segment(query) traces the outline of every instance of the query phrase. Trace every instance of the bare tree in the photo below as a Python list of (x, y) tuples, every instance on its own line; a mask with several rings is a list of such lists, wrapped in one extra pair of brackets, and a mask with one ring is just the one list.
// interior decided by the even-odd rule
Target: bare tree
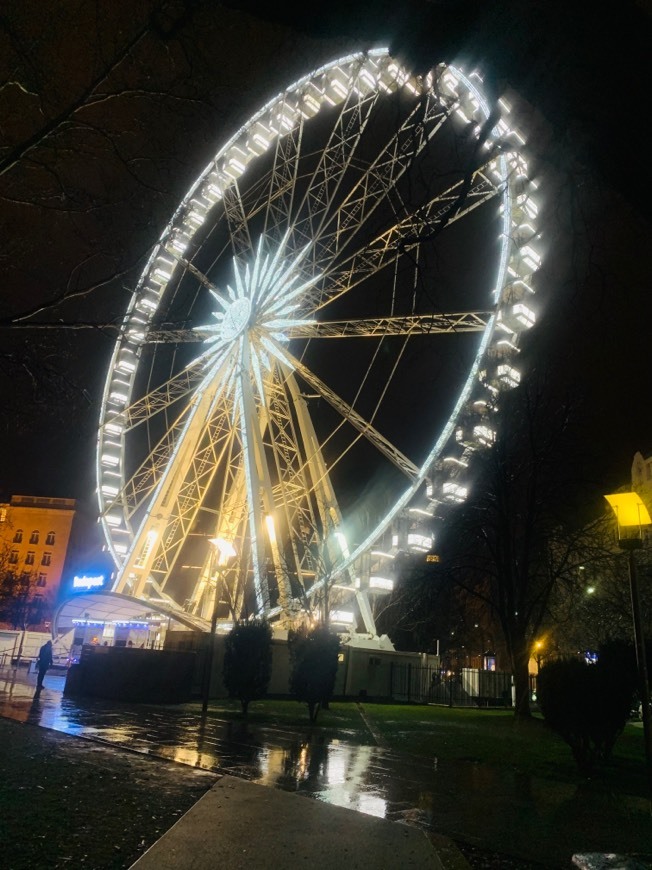
[(548, 615), (551, 597), (557, 585), (575, 579), (581, 565), (586, 564), (590, 533), (580, 508), (583, 486), (578, 476), (579, 462), (573, 436), (573, 401), (547, 392), (545, 379), (537, 376), (506, 398), (497, 422), (498, 437), (493, 448), (478, 458), (472, 497), (466, 505), (451, 515), (443, 549), (446, 572), (459, 588), (484, 603), (499, 626), (515, 682), (515, 710), (517, 717), (530, 717), (528, 665), (534, 642)]
[[(284, 27), (264, 24), (220, 4), (214, 7), (200, 0), (148, 0), (134, 9), (120, 2), (107, 11), (90, 0), (82, 0), (72, 9), (45, 16), (35, 2), (9, 3), (0, 16), (0, 231), (7, 242), (0, 253), (4, 287), (0, 304), (0, 392), (5, 398), (0, 433), (13, 451), (18, 427), (21, 440), (30, 430), (63, 428), (59, 415), (95, 427), (97, 414), (89, 411), (100, 391), (97, 374), (106, 368), (115, 335), (142, 267), (171, 214), (200, 170), (261, 100), (261, 70), (272, 69), (279, 53), (288, 58), (276, 81), (284, 81), (333, 51), (332, 41), (297, 44), (297, 35)], [(258, 64), (242, 64), (242, 42), (254, 46)], [(269, 98), (280, 85), (267, 78), (263, 84)]]
[(0, 581), (0, 618), (13, 629), (28, 630), (30, 626), (42, 625), (52, 607), (48, 597), (38, 585), (38, 577), (36, 572), (7, 570), (2, 573)]
[[(552, 594), (545, 629), (545, 643), (546, 655), (570, 655), (579, 652), (596, 652), (601, 645), (615, 641), (633, 642), (632, 606), (630, 587), (628, 580), (627, 554), (617, 547), (612, 510), (606, 507), (590, 525), (587, 545), (583, 549), (584, 560), (564, 583), (557, 584)], [(637, 559), (643, 628), (646, 637), (652, 637), (652, 551), (649, 540), (645, 540), (644, 545), (637, 553)]]

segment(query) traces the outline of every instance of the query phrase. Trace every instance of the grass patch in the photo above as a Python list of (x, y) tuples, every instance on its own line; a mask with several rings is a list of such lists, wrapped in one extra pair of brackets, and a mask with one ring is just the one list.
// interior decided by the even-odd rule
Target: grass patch
[[(566, 781), (577, 781), (578, 772), (569, 747), (560, 737), (548, 729), (542, 717), (535, 713), (530, 721), (517, 721), (511, 711), (387, 705), (365, 705), (365, 714), (389, 746), (397, 750), (450, 761), (469, 760), (509, 768), (529, 775)], [(616, 743), (612, 761), (605, 770), (611, 773), (614, 784), (632, 794), (645, 795), (643, 731), (629, 723)]]
[[(526, 775), (564, 782), (582, 781), (569, 747), (562, 739), (548, 729), (540, 715), (535, 713), (530, 721), (516, 721), (513, 711), (468, 709), (431, 706), (341, 702), (331, 702), (329, 710), (320, 710), (316, 725), (310, 726), (306, 705), (293, 700), (264, 699), (250, 704), (247, 722), (264, 727), (308, 731), (311, 737), (322, 736), (364, 745), (375, 744), (372, 731), (378, 734), (387, 748), (414, 755), (450, 761), (469, 761), (507, 768)], [(647, 797), (647, 787), (645, 775), (643, 729), (629, 723), (616, 743), (612, 759), (594, 778), (616, 793)], [(218, 700), (210, 703), (209, 715), (226, 720), (243, 720), (239, 701)]]
[[(264, 727), (306, 731), (306, 729), (334, 739), (346, 739), (361, 745), (367, 745), (375, 742), (366, 725), (357, 704), (349, 702), (330, 702), (329, 709), (320, 709), (316, 724), (311, 725), (309, 721), (307, 705), (294, 700), (278, 699), (267, 699), (250, 702), (247, 717), (243, 717), (239, 701), (226, 699), (211, 701), (208, 711), (209, 716), (228, 721), (246, 721), (253, 725)], [(196, 709), (198, 705), (188, 704), (187, 709)]]

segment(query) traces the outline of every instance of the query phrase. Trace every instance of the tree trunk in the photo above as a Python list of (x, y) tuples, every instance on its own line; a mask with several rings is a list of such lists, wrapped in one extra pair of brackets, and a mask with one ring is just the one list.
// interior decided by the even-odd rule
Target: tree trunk
[(515, 694), (515, 717), (519, 719), (527, 719), (531, 718), (530, 696), (529, 663), (529, 646), (525, 638), (520, 638), (514, 645), (512, 652), (512, 659), (513, 675)]

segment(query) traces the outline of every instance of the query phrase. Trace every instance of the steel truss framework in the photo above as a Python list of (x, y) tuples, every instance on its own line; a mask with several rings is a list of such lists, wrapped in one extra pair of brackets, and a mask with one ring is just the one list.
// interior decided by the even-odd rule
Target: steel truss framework
[[(471, 454), (494, 441), (491, 416), (499, 391), (519, 383), (514, 361), (520, 333), (534, 323), (531, 278), (541, 262), (534, 242), (536, 214), (519, 138), (484, 97), (479, 79), (443, 64), (424, 77), (411, 76), (382, 49), (343, 58), (308, 75), (267, 104), (222, 147), (188, 192), (154, 249), (125, 316), (112, 355), (103, 398), (97, 454), (99, 512), (107, 543), (118, 568), (114, 591), (174, 605), (208, 621), (215, 610), (224, 622), (257, 612), (289, 623), (318, 606), (334, 611), (353, 603), (358, 627), (374, 634), (373, 597), (392, 588), (381, 563), (400, 547), (429, 546), (427, 535), (386, 538), (415, 503), (426, 517), (466, 496), (464, 474)], [(444, 421), (411, 456), (409, 443), (399, 445), (391, 413), (398, 396), (415, 389), (412, 351), (450, 337), (467, 342), (476, 336), (466, 374), (445, 397), (426, 396), (445, 407)], [(337, 485), (349, 460), (358, 468), (363, 455), (391, 469), (399, 483), (389, 503), (365, 510), (365, 524), (346, 514)], [(492, 256), (490, 270), (483, 266), (481, 279), (440, 271), (438, 249), (449, 237), (460, 252), (467, 226), (472, 240), (460, 257)], [(479, 233), (493, 235), (489, 247), (477, 249)], [(467, 283), (481, 287), (470, 305)]]

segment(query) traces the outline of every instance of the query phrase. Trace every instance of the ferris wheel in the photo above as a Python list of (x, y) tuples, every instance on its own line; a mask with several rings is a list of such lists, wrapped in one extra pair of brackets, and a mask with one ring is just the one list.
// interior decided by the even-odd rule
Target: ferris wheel
[(535, 227), (537, 211), (519, 136), (508, 125), (509, 106), (489, 103), (479, 77), (442, 64), (423, 77), (412, 75), (383, 49), (347, 56), (310, 73), (261, 108), (217, 153), (187, 193), (155, 247), (133, 295), (112, 354), (103, 397), (97, 452), (97, 480), (100, 521), (117, 569), (114, 591), (175, 605), (202, 620), (234, 620), (253, 613), (286, 621), (326, 600), (335, 620), (350, 603), (353, 621), (364, 631), (374, 633), (373, 599), (392, 588), (386, 564), (399, 549), (432, 549), (429, 520), (440, 510), (467, 497), (467, 468), (474, 452), (491, 445), (495, 436), (491, 418), (501, 391), (518, 385), (518, 336), (534, 323), (532, 276), (540, 266)]

